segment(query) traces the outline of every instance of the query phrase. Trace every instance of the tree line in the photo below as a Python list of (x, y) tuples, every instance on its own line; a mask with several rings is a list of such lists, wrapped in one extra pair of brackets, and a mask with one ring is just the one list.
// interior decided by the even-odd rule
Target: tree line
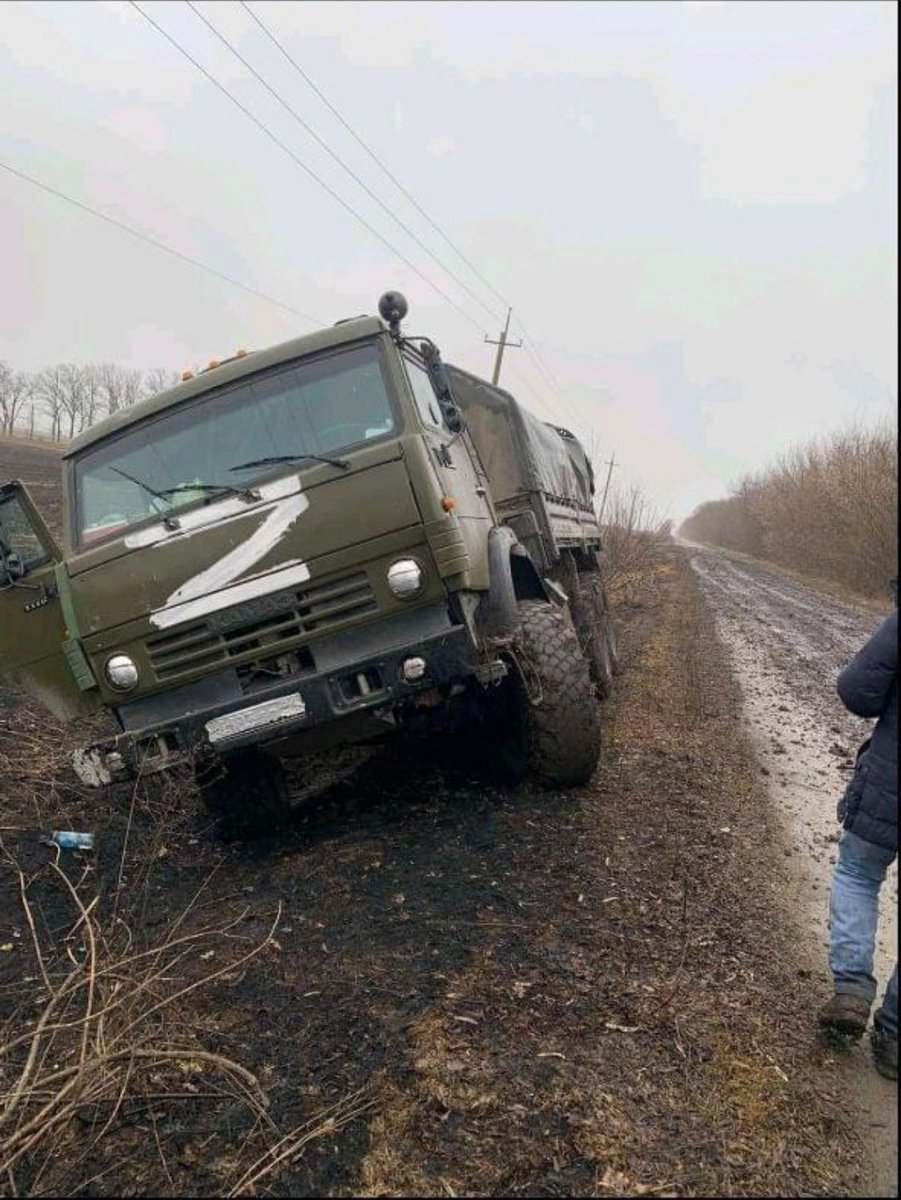
[(32, 373), (15, 369), (0, 359), (0, 433), (10, 435), (17, 433), (46, 434), (57, 441), (72, 437), (104, 417), (174, 385), (180, 378), (178, 372), (164, 368), (140, 370), (113, 363), (87, 364), (60, 363)]
[(897, 572), (898, 548), (898, 451), (896, 430), (888, 420), (868, 428), (857, 425), (796, 447), (772, 465), (737, 482), (728, 497), (700, 505), (682, 525), (678, 533), (691, 540), (738, 551), (846, 586), (861, 595), (885, 597), (887, 583)]

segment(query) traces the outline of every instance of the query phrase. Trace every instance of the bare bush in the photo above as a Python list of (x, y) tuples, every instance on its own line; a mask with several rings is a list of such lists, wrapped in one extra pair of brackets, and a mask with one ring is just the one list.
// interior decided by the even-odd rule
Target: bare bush
[[(5, 826), (0, 837), (0, 880), (10, 897), (19, 897), (21, 940), (13, 948), (19, 967), (11, 984), (0, 975), (0, 1195), (64, 1196), (74, 1194), (187, 1194), (197, 1184), (185, 1130), (204, 1129), (205, 1171), (213, 1178), (212, 1194), (248, 1195), (301, 1157), (312, 1141), (330, 1135), (370, 1107), (368, 1092), (357, 1092), (297, 1122), (297, 1115), (283, 1127), (274, 1113), (261, 1075), (223, 1049), (208, 1014), (221, 1004), (221, 990), (236, 987), (258, 959), (265, 971), (281, 950), (275, 938), (282, 907), (255, 914), (245, 905), (209, 920), (206, 894), (219, 865), (215, 863), (187, 904), (161, 928), (150, 875), (168, 855), (162, 841), (188, 819), (187, 778), (159, 777), (154, 785), (137, 784), (120, 849), (115, 855), (62, 853), (51, 841), (42, 846), (29, 828)], [(268, 924), (263, 936), (248, 937), (246, 921), (262, 915)], [(46, 798), (34, 797), (36, 816), (49, 817)], [(57, 791), (63, 811), (71, 804)]]
[(660, 544), (670, 538), (671, 523), (660, 516), (653, 504), (637, 485), (624, 488), (611, 487), (601, 519), (606, 581), (611, 593), (628, 597), (636, 584), (656, 560)]
[(888, 579), (897, 573), (897, 541), (898, 465), (896, 431), (887, 421), (867, 429), (856, 425), (791, 450), (771, 467), (738, 483), (729, 498), (701, 505), (682, 525), (679, 532), (689, 539), (744, 552), (847, 587), (865, 596), (884, 596)]

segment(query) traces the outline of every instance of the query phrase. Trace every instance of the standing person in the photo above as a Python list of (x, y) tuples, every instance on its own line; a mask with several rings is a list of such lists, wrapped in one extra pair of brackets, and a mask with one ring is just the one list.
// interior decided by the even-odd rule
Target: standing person
[[(838, 692), (847, 709), (860, 717), (876, 718), (875, 728), (858, 753), (854, 774), (839, 805), (838, 814), (843, 826), (830, 901), (830, 963), (834, 984), (834, 996), (819, 1014), (820, 1024), (857, 1039), (865, 1032), (877, 989), (873, 969), (880, 888), (897, 853), (898, 792), (897, 740), (898, 736), (898, 634), (897, 579), (893, 580), (895, 609), (838, 677)], [(896, 963), (880, 1007), (875, 1014), (871, 1037), (874, 1063), (880, 1074), (896, 1080), (898, 1067), (898, 975)]]

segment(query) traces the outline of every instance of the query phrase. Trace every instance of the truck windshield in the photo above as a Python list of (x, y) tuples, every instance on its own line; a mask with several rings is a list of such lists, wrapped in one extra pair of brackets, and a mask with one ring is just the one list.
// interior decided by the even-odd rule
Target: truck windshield
[(295, 363), (163, 413), (80, 456), (74, 464), (76, 539), (79, 545), (92, 545), (138, 523), (202, 500), (214, 500), (232, 489), (248, 487), (254, 477), (278, 470), (277, 461), (312, 459), (335, 460), (336, 475), (349, 465), (342, 456), (354, 447), (390, 435), (397, 426), (380, 365), (378, 346), (374, 343), (321, 358)]

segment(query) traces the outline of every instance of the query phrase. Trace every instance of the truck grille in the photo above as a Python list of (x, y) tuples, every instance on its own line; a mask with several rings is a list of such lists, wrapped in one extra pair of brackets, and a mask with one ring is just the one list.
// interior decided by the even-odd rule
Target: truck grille
[[(268, 597), (212, 615), (208, 619), (188, 625), (175, 632), (148, 639), (146, 647), (151, 666), (159, 680), (169, 680), (193, 671), (233, 661), (251, 662), (258, 657), (268, 659), (283, 646), (305, 638), (326, 628), (342, 624), (376, 610), (377, 603), (365, 572), (358, 572), (344, 578), (306, 587), (296, 592)], [(271, 612), (272, 603), (277, 603), (278, 611)]]

